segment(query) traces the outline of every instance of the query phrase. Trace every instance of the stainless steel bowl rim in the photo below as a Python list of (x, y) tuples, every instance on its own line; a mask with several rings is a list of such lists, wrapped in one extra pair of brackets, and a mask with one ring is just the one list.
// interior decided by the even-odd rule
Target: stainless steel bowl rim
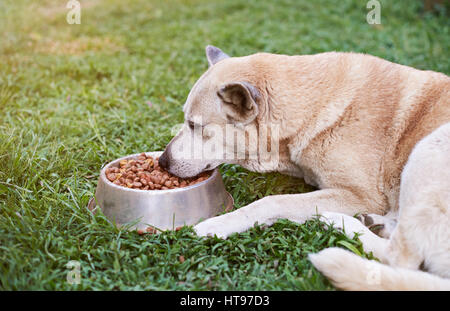
[[(154, 194), (159, 194), (164, 192), (168, 192), (187, 191), (193, 188), (198, 187), (207, 182), (218, 174), (220, 173), (217, 168), (213, 170), (212, 174), (205, 180), (194, 185), (188, 186), (182, 188), (178, 188), (165, 190), (146, 190), (129, 188), (122, 186), (117, 185), (110, 181), (106, 176), (106, 170), (114, 164), (124, 160), (139, 156), (139, 155), (143, 153), (136, 153), (119, 158), (108, 163), (102, 168), (100, 174), (100, 178), (104, 179), (109, 185), (113, 187), (123, 191), (140, 192), (147, 192), (149, 195)], [(153, 157), (157, 154), (162, 154), (163, 151), (155, 151), (153, 152), (145, 152), (145, 154)]]

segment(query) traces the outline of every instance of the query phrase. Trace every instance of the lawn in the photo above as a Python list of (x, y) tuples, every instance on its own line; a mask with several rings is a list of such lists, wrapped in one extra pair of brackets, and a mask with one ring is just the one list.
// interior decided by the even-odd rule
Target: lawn
[[(296, 0), (266, 1), (211, 0), (165, 1), (81, 0), (81, 25), (71, 25), (66, 22), (66, 1), (25, 1), (7, 0), (0, 3), (0, 195), (0, 289), (44, 290), (135, 290), (333, 290), (333, 286), (307, 261), (307, 254), (332, 245), (362, 251), (357, 237), (351, 240), (333, 228), (326, 228), (316, 219), (300, 225), (282, 219), (270, 228), (256, 227), (242, 234), (235, 234), (226, 240), (196, 237), (191, 227), (154, 236), (141, 236), (136, 233), (117, 229), (108, 223), (102, 215), (91, 216), (85, 207), (94, 192), (100, 168), (105, 163), (127, 154), (163, 149), (173, 135), (172, 127), (183, 121), (182, 106), (192, 85), (207, 67), (203, 47), (212, 43), (231, 55), (247, 55), (260, 51), (288, 54), (308, 54), (334, 50), (370, 53), (404, 65), (450, 73), (450, 22), (443, 9), (435, 14), (423, 13), (421, 1), (381, 1), (381, 25), (369, 25), (366, 21), (366, 1), (300, 1)], [(255, 174), (233, 165), (222, 165), (221, 170), (227, 189), (232, 195), (238, 208), (266, 195), (312, 191), (303, 181), (278, 174)], [(72, 260), (80, 262), (80, 284), (67, 283), (67, 263)]]

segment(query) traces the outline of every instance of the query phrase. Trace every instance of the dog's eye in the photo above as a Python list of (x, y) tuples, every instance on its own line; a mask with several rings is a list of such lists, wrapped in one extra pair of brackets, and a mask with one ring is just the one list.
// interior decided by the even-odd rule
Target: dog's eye
[(188, 121), (188, 125), (191, 130), (194, 130), (195, 124), (194, 122), (190, 121)]

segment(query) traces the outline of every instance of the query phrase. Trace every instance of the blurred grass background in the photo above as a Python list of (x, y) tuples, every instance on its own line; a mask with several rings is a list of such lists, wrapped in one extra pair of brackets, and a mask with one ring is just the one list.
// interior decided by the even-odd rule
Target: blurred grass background
[[(369, 53), (391, 61), (418, 68), (449, 73), (450, 24), (446, 4), (439, 6), (433, 11), (425, 11), (422, 1), (381, 1), (381, 25), (367, 25), (367, 1), (294, 1), (231, 0), (223, 1), (190, 0), (157, 1), (81, 0), (81, 25), (68, 25), (66, 1), (44, 1), (2, 0), (0, 4), (0, 191), (0, 289), (7, 289), (301, 289), (334, 289), (307, 261), (306, 255), (334, 244), (361, 252), (358, 238), (350, 240), (334, 229), (324, 229), (317, 220), (301, 226), (282, 220), (270, 228), (256, 228), (226, 240), (197, 238), (189, 228), (152, 237), (142, 237), (132, 232), (120, 231), (109, 225), (101, 215), (93, 217), (86, 212), (85, 207), (95, 188), (100, 167), (111, 160), (127, 154), (153, 150), (162, 150), (171, 138), (171, 127), (183, 121), (182, 106), (192, 85), (208, 67), (203, 48), (208, 44), (216, 45), (230, 55), (241, 56), (261, 51), (286, 54), (310, 54), (333, 50)], [(224, 165), (221, 170), (228, 191), (233, 195), (237, 208), (269, 194), (301, 192), (314, 190), (300, 180), (276, 174), (255, 174), (236, 166)], [(81, 285), (68, 285), (66, 263), (74, 259), (81, 263)], [(182, 263), (178, 260), (180, 255), (188, 259)]]

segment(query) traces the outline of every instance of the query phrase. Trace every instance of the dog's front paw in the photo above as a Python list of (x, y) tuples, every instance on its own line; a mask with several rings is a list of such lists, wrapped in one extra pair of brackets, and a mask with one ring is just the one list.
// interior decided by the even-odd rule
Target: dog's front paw
[(225, 239), (231, 234), (230, 230), (227, 230), (227, 225), (220, 220), (220, 216), (203, 221), (195, 226), (194, 225), (194, 230), (198, 236), (211, 236), (211, 237), (215, 235), (220, 238)]
[(213, 236), (215, 235), (220, 238), (225, 239), (233, 233), (244, 231), (250, 227), (242, 223), (243, 218), (235, 217), (235, 212), (215, 217), (208, 219), (194, 226), (194, 230), (198, 236)]

